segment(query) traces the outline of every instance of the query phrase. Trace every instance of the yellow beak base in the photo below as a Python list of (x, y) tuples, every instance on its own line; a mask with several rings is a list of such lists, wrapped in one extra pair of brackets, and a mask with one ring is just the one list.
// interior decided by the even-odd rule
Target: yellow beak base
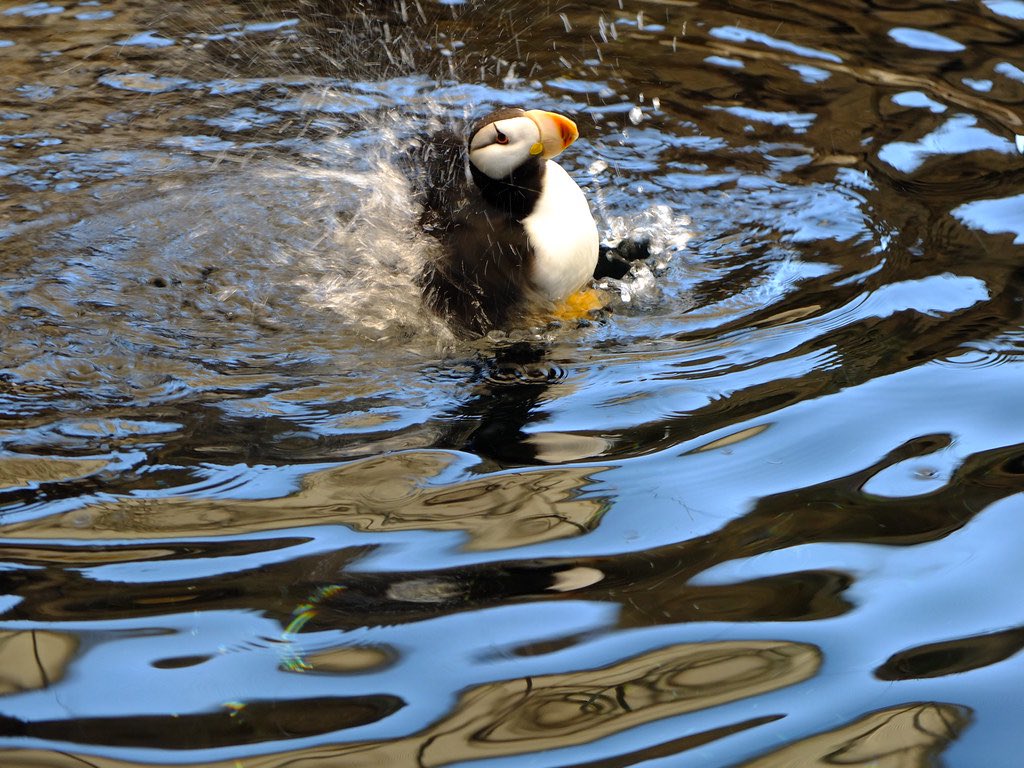
[(574, 142), (578, 138), (579, 134), (576, 124), (568, 118), (556, 113), (540, 110), (530, 110), (525, 113), (538, 127), (540, 134), (540, 142), (541, 148), (539, 152), (533, 151), (538, 148), (536, 144), (531, 150), (531, 154), (540, 154), (543, 158), (548, 159), (555, 157)]

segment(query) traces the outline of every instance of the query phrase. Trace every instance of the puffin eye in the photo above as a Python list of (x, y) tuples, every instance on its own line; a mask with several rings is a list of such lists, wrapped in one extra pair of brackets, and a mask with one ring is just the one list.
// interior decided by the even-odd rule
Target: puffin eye
[(509, 142), (509, 138), (498, 129), (496, 129), (496, 143), (500, 145), (507, 145)]

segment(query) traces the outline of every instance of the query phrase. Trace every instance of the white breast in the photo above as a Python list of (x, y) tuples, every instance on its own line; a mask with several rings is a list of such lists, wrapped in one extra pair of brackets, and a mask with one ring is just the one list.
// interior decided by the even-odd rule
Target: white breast
[(532, 212), (523, 221), (535, 254), (530, 280), (542, 296), (551, 301), (562, 300), (585, 285), (592, 275), (597, 263), (599, 240), (596, 224), (583, 191), (560, 165), (547, 160), (543, 190)]

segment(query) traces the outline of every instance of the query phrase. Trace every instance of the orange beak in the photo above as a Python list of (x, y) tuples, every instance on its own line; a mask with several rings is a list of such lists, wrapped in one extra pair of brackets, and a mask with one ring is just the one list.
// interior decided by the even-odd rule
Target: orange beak
[[(540, 151), (535, 151), (534, 154), (540, 154), (543, 158), (548, 159), (555, 157), (570, 145), (578, 138), (579, 134), (576, 124), (571, 120), (556, 113), (540, 110), (530, 110), (525, 113), (538, 127), (540, 134)], [(538, 145), (534, 145), (536, 149)]]

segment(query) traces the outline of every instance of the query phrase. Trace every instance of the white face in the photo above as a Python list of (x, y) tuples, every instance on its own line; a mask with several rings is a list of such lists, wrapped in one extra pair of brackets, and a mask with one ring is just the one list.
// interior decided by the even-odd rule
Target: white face
[(479, 170), (489, 177), (496, 180), (505, 178), (532, 156), (540, 155), (542, 151), (540, 128), (530, 117), (520, 116), (497, 121), (484, 126), (472, 137), (469, 153), (470, 162)]

